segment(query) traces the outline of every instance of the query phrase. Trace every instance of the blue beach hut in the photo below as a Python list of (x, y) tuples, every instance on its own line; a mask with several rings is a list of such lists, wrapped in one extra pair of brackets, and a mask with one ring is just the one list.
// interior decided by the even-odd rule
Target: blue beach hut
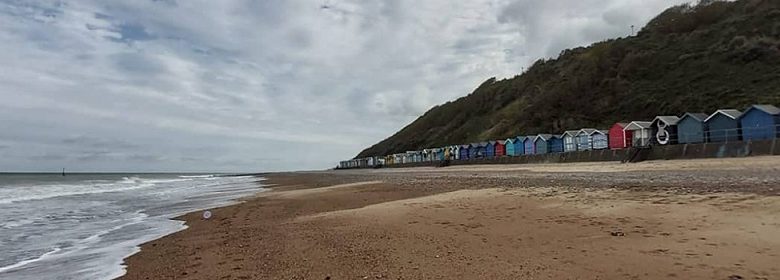
[(577, 135), (579, 131), (575, 130), (568, 130), (570, 131), (565, 131), (561, 136), (562, 140), (563, 138), (564, 151), (567, 152), (577, 151), (578, 150), (577, 141)]
[(540, 134), (535, 137), (535, 138), (533, 142), (535, 149), (534, 154), (545, 154), (550, 152), (549, 140), (553, 137), (549, 134)]
[(560, 153), (564, 152), (564, 140), (561, 136), (557, 135), (552, 135), (549, 141), (548, 140), (549, 149), (550, 153)]
[(682, 144), (697, 143), (701, 143), (705, 142), (705, 120), (709, 117), (703, 113), (690, 113), (690, 112), (683, 115), (680, 119), (677, 125), (678, 143)]
[(487, 147), (489, 143), (490, 142), (480, 142), (479, 144), (478, 142), (478, 147), (477, 152), (478, 158), (486, 158), (487, 156)]
[(495, 146), (496, 142), (494, 141), (487, 141), (485, 147), (485, 157), (487, 158), (491, 158), (495, 157)]
[(591, 147), (595, 150), (601, 149), (605, 149), (609, 148), (609, 144), (608, 140), (609, 138), (608, 134), (609, 132), (605, 130), (594, 130), (590, 135), (591, 143)]
[(577, 150), (580, 151), (584, 151), (593, 149), (592, 136), (591, 136), (596, 130), (597, 129), (587, 128), (583, 128), (576, 134), (577, 136)]
[(469, 144), (469, 157), (470, 159), (474, 159), (478, 158), (479, 150), (479, 143), (473, 143)]
[(743, 140), (764, 140), (776, 138), (779, 134), (778, 125), (780, 125), (780, 109), (772, 105), (754, 105), (746, 110), (739, 118), (742, 131)]
[(705, 119), (704, 124), (706, 131), (705, 140), (708, 142), (716, 142), (739, 141), (740, 137), (740, 123), (739, 119), (742, 114), (740, 111), (733, 109), (720, 109)]
[(460, 145), (460, 147), (459, 154), (460, 152), (459, 160), (465, 160), (469, 159), (470, 153), (470, 146), (468, 145)]
[(515, 138), (509, 138), (504, 141), (507, 157), (508, 156), (516, 156), (515, 152), (515, 148), (514, 143), (516, 140)]
[(534, 141), (536, 137), (534, 136), (526, 136), (523, 142), (524, 150), (524, 154), (526, 155), (530, 155), (535, 154), (535, 148)]
[(527, 137), (525, 136), (519, 136), (515, 138), (514, 145), (515, 156), (520, 156), (525, 154), (525, 149), (524, 142)]

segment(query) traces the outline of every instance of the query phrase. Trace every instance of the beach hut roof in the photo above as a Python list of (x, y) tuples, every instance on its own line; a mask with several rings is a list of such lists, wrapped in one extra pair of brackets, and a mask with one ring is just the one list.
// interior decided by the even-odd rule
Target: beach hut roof
[(518, 139), (516, 138), (509, 138), (505, 140), (504, 143), (504, 144), (513, 143)]
[(582, 134), (591, 135), (597, 129), (591, 128), (584, 128), (580, 130), (579, 130), (577, 134), (577, 135)]
[(772, 105), (753, 105), (748, 110), (747, 108), (746, 113), (751, 110), (754, 109), (760, 110), (768, 114), (773, 115), (780, 115), (780, 108), (778, 108)]
[(459, 146), (461, 146), (461, 148), (468, 148), (471, 146), (468, 144), (464, 144)]
[(634, 130), (647, 129), (651, 127), (652, 122), (646, 121), (634, 121), (630, 123), (623, 129), (626, 130)]
[(707, 122), (712, 118), (719, 114), (721, 114), (735, 120), (739, 118), (742, 114), (743, 113), (739, 111), (734, 109), (720, 109), (722, 110), (718, 110), (706, 118), (704, 121)]
[(606, 130), (596, 130), (592, 131), (589, 135), (598, 134), (607, 135), (609, 132)]
[(522, 142), (528, 137), (524, 136), (519, 136), (515, 137), (516, 141)]
[(618, 122), (612, 125), (614, 126), (616, 125), (622, 127), (620, 128), (625, 128), (628, 124), (629, 123), (622, 122)]
[(690, 117), (700, 122), (704, 122), (708, 117), (706, 114), (702, 113), (695, 113), (687, 112), (679, 119), (681, 120), (687, 118), (685, 117)]
[(676, 116), (658, 116), (651, 122), (655, 123), (657, 121), (661, 121), (665, 123), (667, 125), (675, 125), (679, 122), (680, 118)]
[(478, 144), (482, 147), (486, 147), (490, 142), (488, 141), (484, 141), (486, 142), (481, 142)]
[(540, 134), (535, 137), (537, 138), (533, 140), (536, 141), (536, 140), (541, 138), (542, 140), (547, 141), (552, 138), (553, 135), (549, 134)]
[(579, 133), (579, 130), (568, 130), (566, 131), (560, 136), (565, 137), (567, 135), (574, 137)]

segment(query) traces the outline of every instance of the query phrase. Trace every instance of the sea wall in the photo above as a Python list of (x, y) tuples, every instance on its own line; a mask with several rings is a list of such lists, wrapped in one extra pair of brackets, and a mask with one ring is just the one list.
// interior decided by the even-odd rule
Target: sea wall
[[(664, 160), (710, 158), (721, 158), (772, 155), (780, 155), (780, 143), (775, 139), (770, 140), (752, 141), (740, 141), (724, 143), (708, 143), (653, 146), (647, 149), (643, 157), (644, 160)], [(536, 155), (527, 155), (515, 157), (505, 156), (507, 157), (460, 160), (451, 160), (448, 165), (495, 164), (559, 163), (578, 162), (624, 161), (629, 158), (630, 149), (622, 150), (595, 150)], [(384, 166), (393, 168), (431, 166), (439, 166), (442, 162), (427, 162), (396, 164)]]

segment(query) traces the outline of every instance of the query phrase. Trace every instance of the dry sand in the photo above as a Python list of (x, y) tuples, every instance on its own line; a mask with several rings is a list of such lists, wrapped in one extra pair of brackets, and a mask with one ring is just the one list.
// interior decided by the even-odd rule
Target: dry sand
[(199, 219), (199, 212), (183, 216), (190, 228), (144, 245), (141, 252), (127, 259), (129, 269), (125, 279), (780, 279), (780, 199), (778, 195), (780, 156), (742, 159), (651, 162), (639, 165), (589, 164), (522, 166), (462, 166), (440, 169), (429, 168), (274, 174), (267, 176), (276, 187), (241, 204), (213, 210), (214, 217), (209, 220)]

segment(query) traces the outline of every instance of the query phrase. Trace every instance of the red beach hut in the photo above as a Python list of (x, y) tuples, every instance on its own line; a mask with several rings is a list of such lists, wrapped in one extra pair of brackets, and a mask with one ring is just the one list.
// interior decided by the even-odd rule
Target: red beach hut
[(505, 141), (501, 140), (497, 140), (495, 144), (495, 148), (494, 156), (497, 157), (502, 157), (506, 155), (506, 150)]
[(632, 133), (626, 133), (623, 129), (629, 124), (625, 123), (616, 123), (609, 129), (609, 149), (624, 149), (631, 146), (632, 140)]

